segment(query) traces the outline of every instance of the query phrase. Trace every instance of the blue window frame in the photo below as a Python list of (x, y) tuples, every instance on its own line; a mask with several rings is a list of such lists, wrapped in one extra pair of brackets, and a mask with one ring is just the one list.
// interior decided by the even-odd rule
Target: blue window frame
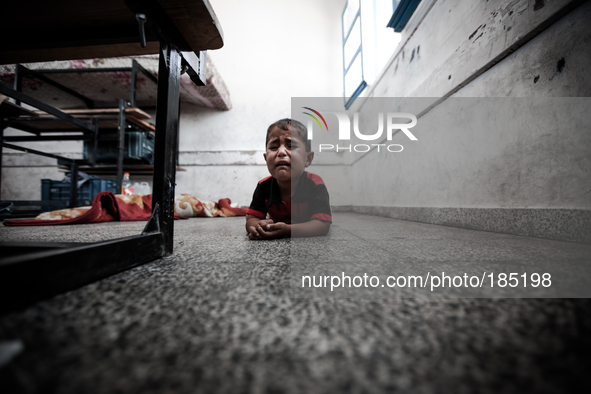
[(395, 32), (401, 32), (404, 28), (408, 22), (418, 6), (421, 0), (393, 0), (393, 6), (394, 12), (387, 26), (393, 28)]
[[(400, 33), (405, 27), (417, 8), (421, 0), (348, 0), (342, 14), (343, 77), (343, 87), (344, 105), (347, 110), (368, 85), (372, 83), (386, 64), (393, 50), (400, 41), (401, 37)], [(387, 28), (394, 28), (394, 33)]]
[(354, 100), (363, 90), (368, 85), (364, 79), (363, 62), (362, 27), (360, 0), (348, 0), (342, 15), (343, 56), (343, 75), (344, 97), (345, 108), (348, 109)]

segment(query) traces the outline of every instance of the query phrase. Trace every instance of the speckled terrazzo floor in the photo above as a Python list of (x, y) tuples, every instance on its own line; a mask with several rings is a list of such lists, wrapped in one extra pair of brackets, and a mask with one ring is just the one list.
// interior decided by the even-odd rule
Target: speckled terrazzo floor
[[(591, 302), (587, 299), (424, 299), (292, 298), (291, 240), (252, 242), (244, 237), (243, 218), (178, 220), (175, 224), (175, 254), (10, 314), (0, 317), (0, 342), (22, 346), (22, 351), (0, 369), (0, 387), (9, 388), (1, 392), (50, 393), (332, 393), (340, 392), (363, 393), (398, 392), (429, 393), (586, 392), (591, 388)], [(363, 251), (369, 241), (405, 262), (477, 259), (495, 261), (517, 259), (524, 263), (560, 264), (563, 260), (589, 261), (591, 246), (459, 229), (340, 212), (328, 238), (311, 240), (309, 245), (327, 243), (346, 245), (350, 250)], [(87, 242), (138, 234), (145, 224), (130, 222), (74, 226), (26, 228), (0, 228), (0, 241), (34, 240), (41, 241)]]

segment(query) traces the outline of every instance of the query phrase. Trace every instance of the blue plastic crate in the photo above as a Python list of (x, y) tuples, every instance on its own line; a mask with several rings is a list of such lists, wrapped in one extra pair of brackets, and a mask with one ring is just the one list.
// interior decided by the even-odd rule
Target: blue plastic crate
[[(42, 210), (46, 211), (62, 209), (68, 207), (70, 196), (70, 183), (61, 182), (49, 179), (42, 179), (41, 188), (42, 200), (57, 201), (64, 201), (64, 206), (43, 206)], [(116, 180), (98, 179), (88, 179), (82, 186), (78, 188), (78, 206), (87, 206), (91, 205), (94, 198), (99, 192), (105, 191), (109, 191), (117, 194), (117, 184)]]
[[(124, 161), (128, 163), (142, 163), (153, 164), (154, 160), (154, 148), (155, 138), (150, 132), (136, 131), (125, 131), (125, 144), (126, 148), (124, 154)], [(97, 144), (96, 162), (103, 164), (116, 163), (119, 150), (118, 146), (119, 142), (115, 140), (99, 140)], [(85, 140), (83, 148), (83, 156), (85, 160), (89, 160), (90, 156), (90, 142)]]

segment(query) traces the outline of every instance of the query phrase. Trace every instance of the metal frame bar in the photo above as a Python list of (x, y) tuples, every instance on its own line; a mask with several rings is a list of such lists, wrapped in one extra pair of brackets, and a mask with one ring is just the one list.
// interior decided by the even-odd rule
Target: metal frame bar
[(64, 201), (60, 200), (9, 200), (16, 206), (64, 206)]
[[(73, 129), (65, 130), (61, 127), (57, 127), (53, 129), (40, 129), (28, 126), (22, 124), (22, 122), (51, 122), (64, 121), (64, 119), (52, 118), (35, 118), (31, 117), (29, 118), (24, 117), (20, 118), (4, 118), (5, 127), (10, 127), (36, 135), (37, 137), (41, 137), (41, 133), (84, 133), (84, 135), (91, 134), (88, 130)], [(98, 120), (106, 120), (119, 119), (116, 117), (112, 118), (101, 118)], [(90, 120), (94, 127), (93, 123), (95, 118), (79, 118), (77, 119), (86, 119)], [(6, 136), (5, 138), (12, 138), (15, 136)], [(98, 130), (98, 122), (95, 129)], [(92, 134), (96, 134), (93, 131)], [(34, 136), (29, 138), (35, 138)]]
[(109, 72), (127, 72), (131, 71), (131, 67), (112, 67), (110, 68), (107, 67), (103, 68), (94, 68), (82, 69), (84, 68), (76, 69), (49, 69), (35, 70), (36, 72), (44, 74), (53, 74), (82, 73), (86, 73)]
[(32, 71), (20, 65), (16, 65), (23, 68), (26, 74), (29, 74), (58, 88), (84, 101), (89, 108), (94, 108), (94, 101), (51, 79), (44, 76), (43, 74), (57, 74), (80, 73), (118, 72), (131, 72), (131, 85), (130, 102), (132, 107), (138, 107), (136, 99), (137, 85), (137, 77), (140, 72), (145, 75), (148, 79), (157, 84), (157, 78), (149, 72), (138, 62), (134, 58), (132, 61), (132, 67), (119, 67), (103, 68), (81, 69), (48, 69)]
[[(99, 119), (95, 117), (92, 121), (94, 126), (96, 127), (97, 132), (93, 134), (92, 145), (88, 159), (89, 161), (91, 166), (95, 166), (96, 164), (97, 151), (98, 147), (98, 143), (99, 133), (98, 134), (99, 126)], [(89, 140), (84, 140), (87, 141)]]
[(70, 163), (74, 163), (75, 161), (76, 160), (65, 157), (33, 149), (15, 145), (6, 143), (4, 142), (0, 142), (2, 146), (10, 149), (19, 150), (24, 152), (38, 155), (56, 159), (66, 162)]
[(142, 73), (149, 79), (156, 84), (158, 84), (158, 81), (156, 77), (150, 73), (134, 59), (132, 62), (131, 75), (131, 87), (130, 102), (132, 107), (138, 107), (136, 99), (137, 85), (137, 79), (138, 71)]
[(70, 166), (70, 191), (69, 208), (74, 208), (78, 206), (78, 164), (74, 161)]
[(137, 87), (137, 76), (138, 70), (137, 66), (138, 64), (135, 58), (132, 62), (131, 77), (130, 102), (133, 107), (137, 107), (136, 95)]
[(180, 52), (182, 60), (182, 69), (185, 70), (193, 82), (198, 86), (205, 86), (206, 82), (206, 53), (207, 52), (203, 51), (198, 54), (194, 52)]
[[(48, 297), (82, 286), (137, 266), (162, 256), (163, 234), (157, 232), (91, 244), (83, 244), (77, 247), (56, 247), (51, 249), (46, 246), (36, 247), (38, 251), (31, 253), (14, 255), (0, 260), (0, 312), (5, 312), (19, 308)], [(19, 243), (19, 245), (0, 245), (9, 250), (17, 248), (35, 249), (35, 243)]]
[(156, 133), (154, 157), (153, 194), (153, 204), (161, 206), (160, 227), (164, 235), (165, 249), (165, 255), (172, 254), (173, 249), (174, 219), (174, 197), (176, 170), (176, 156), (179, 119), (181, 60), (180, 53), (169, 44), (161, 44), (160, 52), (156, 123)]
[[(94, 101), (91, 99), (77, 92), (72, 89), (57, 82), (45, 76), (41, 73), (29, 69), (17, 63), (17, 68), (21, 69), (21, 73), (19, 73), (19, 79), (27, 75), (37, 79), (57, 88), (72, 96), (77, 98), (85, 103), (88, 108), (94, 108)], [(15, 90), (22, 92), (22, 85), (21, 88)]]
[(89, 140), (93, 139), (91, 137), (82, 135), (73, 135), (69, 136), (59, 135), (44, 135), (42, 136), (7, 136), (3, 137), (3, 141), (8, 142), (28, 142), (51, 141), (70, 141)]
[(125, 110), (128, 104), (123, 100), (119, 100), (119, 106), (118, 125), (117, 134), (119, 143), (118, 143), (117, 166), (117, 190), (122, 191), (123, 169), (123, 164), (125, 152), (125, 131), (126, 127)]
[[(15, 91), (22, 91), (22, 82), (23, 72), (24, 66), (17, 64), (15, 67), (14, 85), (13, 86)], [(21, 104), (19, 100), (15, 99), (14, 98), (14, 102), (17, 106)]]
[(0, 84), (0, 93), (18, 100), (43, 111), (55, 116), (56, 117), (67, 121), (87, 131), (96, 132), (91, 124), (82, 121), (68, 114), (63, 112), (58, 109), (26, 95), (18, 91), (9, 88), (4, 85)]
[[(4, 145), (0, 144), (0, 199), (1, 201), (2, 182), (1, 180), (2, 176), (1, 176), (3, 168), (2, 166), (3, 156), (3, 146)], [(0, 141), (1, 143), (4, 139), (4, 131), (5, 127), (4, 123), (1, 118), (0, 120)]]

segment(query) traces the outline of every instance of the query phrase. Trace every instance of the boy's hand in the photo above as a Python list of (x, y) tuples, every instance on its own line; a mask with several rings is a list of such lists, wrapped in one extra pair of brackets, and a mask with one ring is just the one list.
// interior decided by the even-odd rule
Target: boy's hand
[(262, 220), (256, 223), (256, 225), (249, 227), (249, 239), (253, 240), (260, 239), (269, 239), (282, 238), (290, 235), (290, 226), (284, 222), (275, 223), (270, 219), (266, 220)]
[(262, 219), (264, 220), (259, 220), (255, 222), (247, 228), (249, 239), (253, 240), (258, 239), (267, 239), (261, 235), (264, 234), (266, 228), (274, 223), (272, 219)]
[(314, 219), (304, 223), (290, 225), (283, 222), (274, 223), (272, 219), (264, 220), (252, 215), (247, 215), (247, 219), (246, 228), (249, 239), (254, 240), (273, 239), (287, 237), (306, 237), (326, 235), (329, 231), (331, 224), (330, 222)]
[(283, 222), (279, 222), (277, 223), (267, 224), (262, 235), (263, 239), (270, 239), (288, 237), (291, 235), (291, 226)]

